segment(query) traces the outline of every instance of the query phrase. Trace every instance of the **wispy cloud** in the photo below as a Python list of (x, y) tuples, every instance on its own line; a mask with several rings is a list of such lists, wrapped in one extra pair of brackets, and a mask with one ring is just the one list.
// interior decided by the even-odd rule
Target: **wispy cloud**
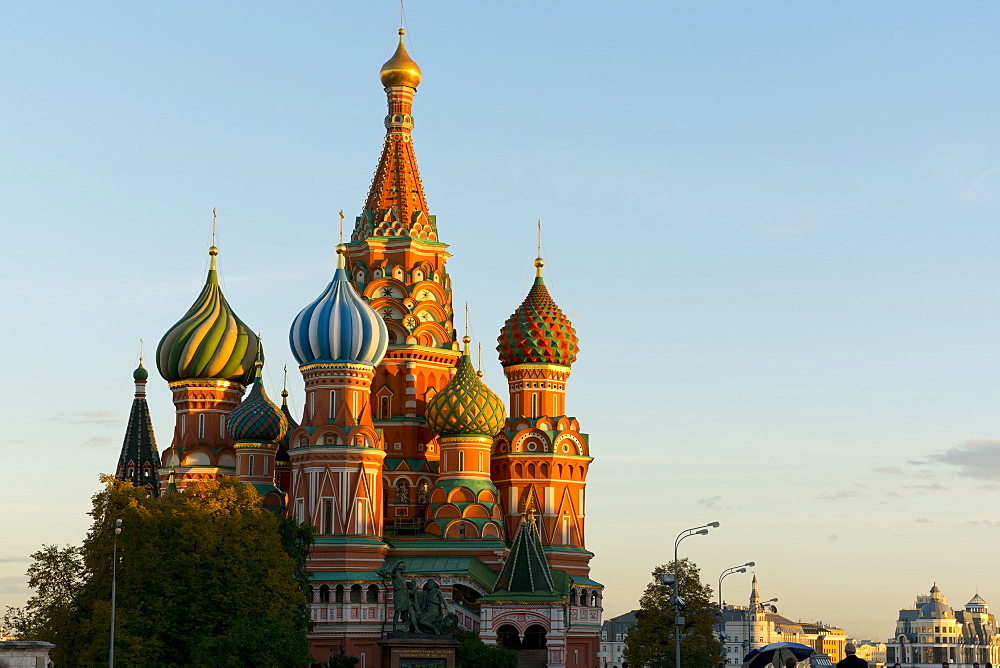
[(877, 467), (872, 469), (873, 472), (883, 474), (902, 474), (904, 470), (900, 467), (894, 466), (883, 466), (881, 467)]
[(92, 410), (76, 413), (60, 413), (49, 419), (52, 421), (76, 424), (116, 424), (122, 421), (115, 413), (109, 410)]
[(915, 518), (914, 522), (919, 523), (926, 524), (933, 523), (933, 520), (930, 519), (926, 517)]
[(1000, 481), (1000, 441), (994, 440), (970, 440), (948, 450), (943, 453), (931, 455), (932, 460), (944, 464), (957, 467), (959, 475), (989, 480)]
[(113, 445), (115, 443), (111, 438), (103, 436), (95, 436), (88, 439), (80, 445), (84, 447), (101, 448), (105, 448)]
[(1000, 527), (1000, 521), (982, 520), (971, 520), (963, 522), (963, 526), (979, 526), (996, 527)]
[(826, 493), (820, 495), (816, 497), (816, 500), (826, 500), (831, 501), (862, 496), (860, 492), (856, 490), (841, 490), (841, 491)]
[(946, 489), (946, 487), (937, 483), (933, 483), (929, 484), (913, 485), (904, 486), (905, 489), (915, 490), (919, 493), (941, 491)]
[(719, 496), (712, 496), (710, 497), (703, 497), (697, 501), (697, 505), (707, 510), (719, 510), (719, 503), (723, 497)]
[(835, 533), (832, 533), (828, 536), (828, 540), (832, 542), (839, 542), (840, 540), (839, 536)]

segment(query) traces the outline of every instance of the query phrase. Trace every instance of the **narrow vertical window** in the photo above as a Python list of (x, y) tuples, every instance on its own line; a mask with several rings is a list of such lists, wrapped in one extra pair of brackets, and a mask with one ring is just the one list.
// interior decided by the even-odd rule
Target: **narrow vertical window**
[(336, 391), (332, 389), (329, 393), (329, 413), (328, 417), (332, 420), (335, 416), (336, 412)]
[(352, 415), (357, 417), (358, 413), (358, 393), (353, 391), (352, 396)]
[(198, 418), (197, 437), (200, 439), (204, 439), (205, 435), (205, 414), (199, 414)]
[(530, 417), (534, 418), (538, 417), (538, 393), (532, 393), (531, 398), (531, 413)]
[(365, 515), (364, 501), (360, 499), (357, 500), (356, 513), (356, 534), (365, 534), (367, 526)]
[(220, 418), (220, 437), (224, 439), (227, 438), (226, 434), (227, 420), (227, 416), (223, 415)]
[(483, 472), (483, 453), (479, 451), (478, 456), (478, 470), (479, 472)]
[(323, 509), (323, 534), (333, 534), (333, 521), (332, 500), (326, 499), (328, 500), (324, 500)]
[(379, 418), (385, 420), (390, 419), (391, 415), (390, 404), (390, 396), (381, 396), (380, 399), (380, 408), (379, 410), (380, 414)]
[(268, 474), (268, 462), (267, 458), (265, 458), (262, 463), (262, 475), (267, 476)]
[(516, 394), (514, 398), (513, 417), (521, 417), (520, 410), (520, 394)]
[(562, 518), (562, 543), (566, 545), (570, 544), (570, 519), (566, 514)]
[(457, 470), (461, 471), (465, 471), (464, 451), (459, 451), (458, 456), (458, 468)]
[(181, 436), (187, 433), (188, 419), (188, 415), (181, 415)]
[(250, 476), (254, 476), (255, 470), (255, 459), (254, 455), (249, 455), (248, 474)]
[(309, 414), (311, 418), (315, 416), (315, 392), (309, 392)]

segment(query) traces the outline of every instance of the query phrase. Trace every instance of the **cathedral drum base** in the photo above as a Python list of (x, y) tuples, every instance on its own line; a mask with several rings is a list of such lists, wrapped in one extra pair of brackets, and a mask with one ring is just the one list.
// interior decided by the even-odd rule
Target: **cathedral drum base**
[(459, 643), (447, 636), (443, 637), (427, 635), (391, 633), (388, 639), (379, 642), (382, 652), (382, 668), (455, 668), (455, 653)]

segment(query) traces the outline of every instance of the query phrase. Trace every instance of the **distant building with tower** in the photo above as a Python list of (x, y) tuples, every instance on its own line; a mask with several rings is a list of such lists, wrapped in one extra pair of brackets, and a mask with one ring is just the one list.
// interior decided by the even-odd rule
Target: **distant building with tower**
[(811, 623), (791, 620), (779, 614), (775, 605), (761, 600), (756, 576), (754, 575), (749, 603), (746, 607), (724, 603), (722, 613), (722, 651), (726, 665), (742, 665), (744, 656), (750, 651), (774, 642), (794, 642), (808, 645), (818, 652), (829, 655), (834, 663), (845, 657), (846, 632), (842, 629), (819, 622)]
[(284, 390), (280, 407), (270, 401), (260, 379), (264, 357), (259, 338), (227, 302), (220, 286), (214, 240), (204, 289), (181, 319), (162, 337), (156, 353), (157, 368), (172, 392), (176, 413), (171, 444), (158, 456), (145, 400), (145, 368), (136, 369), (136, 396), (117, 474), (155, 494), (182, 491), (194, 481), (233, 476), (256, 487), (268, 508), (315, 526), (316, 542), (307, 567), (312, 573), (312, 652), (318, 662), (342, 647), (366, 668), (382, 665), (378, 642), (392, 625), (392, 593), (380, 573), (405, 560), (405, 573), (421, 586), (431, 577), (439, 583), (462, 627), (479, 632), (485, 641), (511, 648), (553, 667), (595, 667), (600, 643), (602, 585), (591, 579), (585, 536), (585, 487), (591, 460), (588, 437), (566, 409), (567, 382), (579, 348), (575, 329), (548, 293), (539, 256), (533, 286), (500, 331), (497, 349), (509, 385), (507, 404), (486, 386), (473, 363), (468, 335), (459, 341), (446, 262), (450, 255), (427, 204), (413, 146), (413, 101), (422, 73), (405, 48), (401, 28), (398, 47), (380, 71), (388, 105), (382, 151), (368, 196), (348, 241), (337, 246), (338, 265), (330, 283), (291, 322), (289, 342), (306, 386), (302, 415), (291, 415)]
[(989, 612), (987, 603), (977, 592), (962, 609), (954, 610), (948, 603), (935, 582), (927, 595), (918, 595), (912, 608), (900, 609), (894, 636), (886, 645), (886, 661), (889, 665), (895, 662), (914, 667), (933, 666), (938, 667), (944, 662), (961, 665), (970, 665), (974, 662), (1000, 664), (1000, 640), (997, 636), (996, 617)]

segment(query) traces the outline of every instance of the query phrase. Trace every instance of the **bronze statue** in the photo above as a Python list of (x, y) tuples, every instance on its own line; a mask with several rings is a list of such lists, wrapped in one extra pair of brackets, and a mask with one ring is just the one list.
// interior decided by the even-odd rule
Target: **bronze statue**
[(397, 624), (402, 623), (402, 633), (418, 633), (436, 635), (450, 634), (457, 626), (457, 616), (450, 612), (448, 603), (437, 582), (429, 579), (424, 585), (422, 591), (418, 591), (414, 580), (406, 581), (404, 577), (405, 562), (399, 561), (389, 572), (379, 569), (378, 574), (392, 581), (393, 587), (394, 613), (392, 630), (397, 632)]

